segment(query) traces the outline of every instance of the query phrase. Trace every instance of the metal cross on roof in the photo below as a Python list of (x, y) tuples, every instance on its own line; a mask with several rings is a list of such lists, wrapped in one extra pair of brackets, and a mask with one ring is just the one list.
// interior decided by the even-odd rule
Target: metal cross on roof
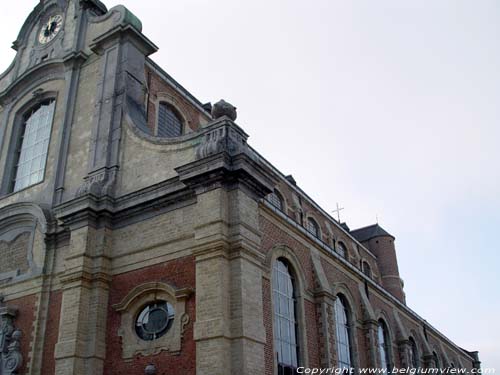
[(340, 207), (338, 201), (336, 204), (336, 210), (334, 210), (333, 209), (332, 214), (337, 214), (338, 221), (340, 224), (340, 211), (344, 209), (343, 207)]

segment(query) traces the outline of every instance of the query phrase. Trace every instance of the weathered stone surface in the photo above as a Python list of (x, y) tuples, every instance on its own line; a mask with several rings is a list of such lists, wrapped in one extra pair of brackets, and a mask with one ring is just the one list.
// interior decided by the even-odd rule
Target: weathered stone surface
[[(420, 364), (427, 367), (454, 364), (468, 368), (481, 366), (477, 354), (462, 350), (405, 306), (392, 235), (360, 240), (308, 197), (293, 178), (284, 176), (247, 144), (248, 136), (236, 123), (236, 107), (222, 100), (209, 109), (147, 57), (157, 49), (141, 32), (141, 22), (122, 5), (109, 10), (98, 0), (42, 0), (25, 22), (15, 44), (17, 55), (12, 65), (0, 78), (0, 286), (6, 301), (0, 312), (19, 310), (18, 315), (5, 315), (0, 336), (0, 375), (17, 371), (28, 374), (92, 375), (120, 373), (217, 374), (276, 374), (277, 366), (276, 326), (274, 319), (279, 303), (273, 289), (273, 263), (279, 258), (289, 263), (293, 276), (299, 365), (331, 367), (339, 364), (334, 301), (342, 297), (348, 306), (353, 366), (375, 366), (380, 363), (376, 330), (383, 320), (389, 331), (389, 355), (391, 366), (409, 366), (409, 338), (418, 343)], [(11, 190), (25, 115), (41, 101), (51, 99), (56, 103), (43, 181), (16, 193)], [(169, 333), (155, 342), (142, 341), (134, 329), (135, 320), (142, 307), (161, 298), (170, 301), (177, 311)], [(155, 136), (161, 101), (174, 107), (183, 123), (184, 134), (172, 138)], [(64, 16), (63, 30), (45, 47), (36, 42), (41, 23), (54, 12)], [(316, 221), (319, 229), (314, 236), (304, 226), (309, 217)], [(273, 190), (280, 199), (279, 207), (264, 199)], [(371, 276), (363, 273), (360, 264), (369, 265)]]
[(212, 112), (212, 116), (214, 119), (218, 119), (225, 116), (232, 120), (233, 121), (235, 121), (237, 117), (237, 108), (235, 107), (231, 104), (221, 99), (221, 100), (213, 105)]

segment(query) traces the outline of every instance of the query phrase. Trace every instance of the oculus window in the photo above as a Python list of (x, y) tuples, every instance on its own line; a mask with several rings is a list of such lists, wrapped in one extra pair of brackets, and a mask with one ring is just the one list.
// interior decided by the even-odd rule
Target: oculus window
[(169, 303), (165, 301), (157, 301), (145, 306), (138, 315), (136, 320), (135, 329), (138, 336), (142, 339), (148, 341), (155, 340), (163, 336), (171, 327), (175, 314), (173, 306)]

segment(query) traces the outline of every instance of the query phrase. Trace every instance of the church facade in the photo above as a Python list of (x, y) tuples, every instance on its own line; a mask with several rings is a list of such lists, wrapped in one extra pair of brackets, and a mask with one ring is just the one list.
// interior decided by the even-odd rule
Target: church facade
[(171, 375), (288, 374), (303, 373), (304, 368), (369, 368), (477, 369), (480, 365), (478, 354), (459, 347), (407, 306), (398, 269), (394, 237), (377, 224), (354, 230), (335, 220), (298, 187), (292, 176), (285, 176), (247, 143), (248, 135), (236, 123), (236, 109), (224, 100), (213, 105), (201, 103), (149, 58), (158, 48), (142, 34), (141, 21), (123, 5), (108, 10), (99, 0), (41, 0), (26, 20), (13, 47), (18, 52), (12, 64), (0, 77), (0, 374), (166, 374)]

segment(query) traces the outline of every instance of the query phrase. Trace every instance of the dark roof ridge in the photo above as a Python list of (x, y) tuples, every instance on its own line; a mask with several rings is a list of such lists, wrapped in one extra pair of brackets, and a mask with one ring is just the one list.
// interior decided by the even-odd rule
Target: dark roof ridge
[(395, 240), (395, 237), (389, 233), (377, 223), (357, 229), (351, 230), (351, 233), (358, 241), (362, 242), (367, 241), (371, 239), (376, 237), (387, 236), (391, 237)]

